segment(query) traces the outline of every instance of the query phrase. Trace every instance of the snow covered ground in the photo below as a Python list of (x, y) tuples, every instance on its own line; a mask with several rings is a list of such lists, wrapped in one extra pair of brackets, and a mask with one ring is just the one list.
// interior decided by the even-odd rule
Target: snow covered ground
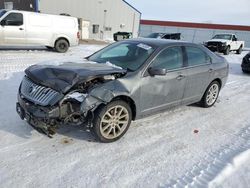
[[(249, 187), (250, 181), (250, 84), (250, 75), (242, 74), (240, 66), (242, 58), (247, 52), (240, 55), (231, 54), (226, 57), (230, 63), (230, 76), (227, 84), (221, 93), (218, 101), (215, 106), (209, 109), (201, 108), (195, 105), (179, 107), (158, 115), (134, 122), (125, 136), (117, 142), (109, 144), (103, 144), (96, 142), (89, 132), (80, 127), (63, 127), (54, 138), (50, 139), (34, 130), (18, 117), (15, 111), (16, 96), (18, 87), (23, 76), (23, 70), (30, 65), (45, 61), (80, 61), (84, 57), (101, 48), (103, 46), (87, 45), (82, 45), (71, 49), (65, 54), (60, 54), (42, 49), (0, 49), (0, 178), (0, 187), (111, 187), (221, 187), (230, 188)], [(194, 130), (199, 130), (196, 134)]]

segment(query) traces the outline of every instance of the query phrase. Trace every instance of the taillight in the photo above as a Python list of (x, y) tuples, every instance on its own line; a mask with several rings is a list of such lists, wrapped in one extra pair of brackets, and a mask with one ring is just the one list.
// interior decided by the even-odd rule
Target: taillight
[(77, 34), (77, 38), (80, 39), (80, 32), (78, 30)]

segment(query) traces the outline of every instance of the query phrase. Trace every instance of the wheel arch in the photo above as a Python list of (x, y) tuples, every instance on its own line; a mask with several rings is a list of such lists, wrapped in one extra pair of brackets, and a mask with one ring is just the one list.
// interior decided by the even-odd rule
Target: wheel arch
[(215, 79), (210, 82), (210, 84), (215, 81), (217, 81), (219, 84), (220, 90), (222, 86), (222, 80), (219, 78), (217, 78)]
[(117, 100), (121, 100), (125, 102), (130, 106), (132, 113), (132, 120), (135, 120), (136, 118), (136, 105), (134, 101), (131, 97), (123, 95), (119, 95), (121, 96), (117, 96), (113, 98), (110, 102), (113, 101)]
[(69, 46), (70, 46), (70, 43), (68, 38), (64, 36), (59, 36), (61, 37), (57, 37), (54, 43), (54, 47), (56, 45), (57, 41), (62, 40), (60, 39), (66, 40)]

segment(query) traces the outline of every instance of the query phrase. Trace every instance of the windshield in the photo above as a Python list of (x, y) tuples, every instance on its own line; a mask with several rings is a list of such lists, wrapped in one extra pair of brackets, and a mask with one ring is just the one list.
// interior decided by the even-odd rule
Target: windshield
[(232, 35), (228, 34), (219, 34), (221, 35), (216, 35), (212, 38), (214, 39), (218, 39), (231, 40), (232, 39)]
[(105, 48), (89, 57), (88, 60), (93, 61), (99, 63), (110, 63), (114, 65), (122, 68), (126, 70), (134, 71), (136, 70), (146, 61), (156, 48), (157, 47), (150, 46), (141, 42), (127, 41), (129, 42), (121, 42), (115, 43)]
[(5, 10), (0, 10), (0, 18), (8, 11)]

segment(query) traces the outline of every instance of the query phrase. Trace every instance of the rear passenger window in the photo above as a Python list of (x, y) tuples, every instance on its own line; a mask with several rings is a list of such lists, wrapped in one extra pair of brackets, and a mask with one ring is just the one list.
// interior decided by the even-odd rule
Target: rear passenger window
[(183, 63), (182, 48), (180, 47), (172, 47), (164, 50), (156, 57), (151, 67), (164, 69), (168, 70), (172, 70), (176, 69), (181, 68), (183, 67)]
[(205, 54), (206, 53), (201, 50), (201, 49), (194, 47), (186, 47), (187, 56), (188, 58), (188, 62), (189, 66), (194, 66), (199, 65), (206, 64), (210, 62), (211, 62), (211, 60), (209, 56)]
[(5, 23), (5, 25), (10, 26), (19, 26), (23, 25), (23, 15), (20, 13), (11, 13), (7, 15), (3, 20)]

